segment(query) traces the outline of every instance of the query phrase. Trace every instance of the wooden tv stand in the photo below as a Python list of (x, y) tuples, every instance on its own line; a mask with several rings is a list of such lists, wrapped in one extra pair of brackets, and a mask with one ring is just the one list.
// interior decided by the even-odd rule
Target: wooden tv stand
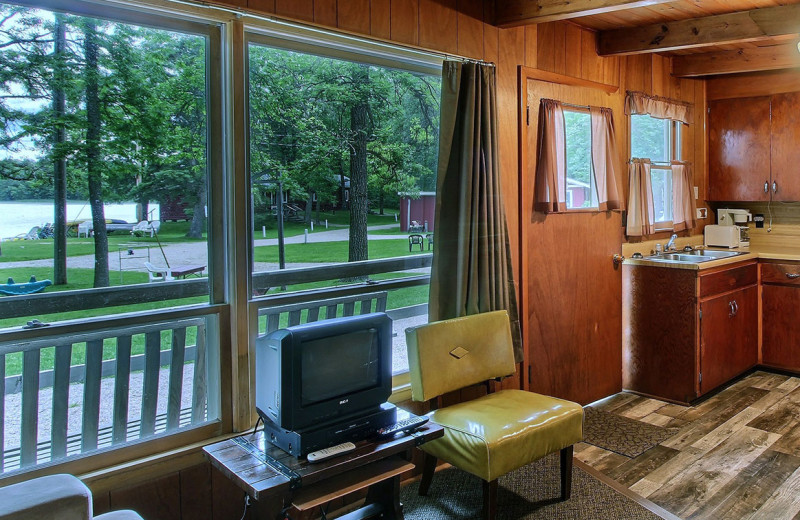
[(210, 463), (247, 493), (254, 502), (255, 518), (266, 520), (284, 520), (283, 512), (288, 510), (291, 518), (302, 517), (302, 513), (358, 490), (368, 489), (364, 507), (341, 518), (351, 520), (376, 517), (381, 511), (386, 519), (403, 519), (402, 508), (399, 501), (400, 476), (415, 467), (410, 461), (412, 448), (443, 435), (443, 427), (429, 422), (414, 433), (382, 441), (359, 441), (355, 450), (319, 463), (311, 464), (304, 458), (297, 458), (266, 442), (263, 432), (236, 437), (207, 446), (203, 450)]

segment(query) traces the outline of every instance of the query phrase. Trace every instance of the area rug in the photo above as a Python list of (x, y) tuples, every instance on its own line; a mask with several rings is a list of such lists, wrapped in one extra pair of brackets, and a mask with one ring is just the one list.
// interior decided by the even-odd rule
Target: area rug
[(634, 458), (662, 442), (674, 434), (675, 430), (664, 428), (589, 407), (585, 407), (584, 412), (584, 442), (628, 457)]
[[(572, 498), (566, 501), (560, 501), (560, 470), (558, 454), (553, 454), (500, 478), (498, 493), (497, 520), (606, 520), (610, 519), (631, 520), (648, 520), (662, 518), (575, 466), (573, 470)], [(477, 477), (453, 467), (436, 472), (427, 496), (418, 496), (419, 481), (401, 488), (401, 496), (406, 520), (463, 520), (480, 519), (482, 510), (482, 481)]]

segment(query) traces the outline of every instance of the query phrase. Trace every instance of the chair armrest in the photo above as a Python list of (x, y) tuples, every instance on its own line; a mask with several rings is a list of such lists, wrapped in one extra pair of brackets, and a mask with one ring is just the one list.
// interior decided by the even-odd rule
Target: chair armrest
[(79, 479), (71, 475), (63, 474), (57, 474), (38, 478), (0, 488), (0, 520), (91, 520), (91, 492)]

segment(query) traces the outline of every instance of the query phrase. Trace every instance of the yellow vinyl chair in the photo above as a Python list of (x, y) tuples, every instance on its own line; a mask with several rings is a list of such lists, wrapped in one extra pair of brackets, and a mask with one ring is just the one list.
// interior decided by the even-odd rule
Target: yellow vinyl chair
[[(423, 475), (418, 494), (427, 495), (438, 458), (483, 479), (483, 510), (485, 519), (493, 520), (496, 512), (497, 479), (501, 476), (556, 451), (560, 451), (562, 501), (570, 498), (573, 445), (582, 440), (583, 410), (577, 403), (520, 390), (511, 389), (489, 393), (479, 398), (437, 409), (429, 414), (430, 420), (444, 427), (444, 436), (420, 446), (425, 453)], [(507, 311), (496, 311), (436, 322), (406, 330), (413, 401), (431, 401), (434, 407), (439, 396), (463, 388), (514, 374), (516, 369)]]

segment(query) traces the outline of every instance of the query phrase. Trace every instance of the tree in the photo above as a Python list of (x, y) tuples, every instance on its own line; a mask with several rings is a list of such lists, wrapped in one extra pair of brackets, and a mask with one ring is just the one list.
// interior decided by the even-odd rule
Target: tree
[(59, 285), (67, 284), (67, 246), (66, 242), (67, 232), (66, 220), (67, 180), (67, 171), (66, 160), (62, 151), (66, 142), (66, 131), (64, 125), (64, 120), (66, 113), (65, 70), (66, 26), (62, 15), (56, 13), (55, 18), (53, 60), (53, 80), (51, 89), (53, 100), (53, 115), (55, 122), (53, 129), (53, 156), (52, 160), (54, 168), (53, 178), (54, 190), (54, 284)]
[(84, 19), (83, 26), (85, 65), (84, 70), (86, 115), (86, 133), (85, 154), (90, 206), (92, 215), (95, 251), (94, 287), (104, 287), (109, 286), (108, 243), (103, 201), (103, 183), (101, 157), (101, 141), (102, 123), (100, 111), (99, 84), (100, 71), (98, 64), (99, 47), (98, 43), (97, 27), (93, 19)]

